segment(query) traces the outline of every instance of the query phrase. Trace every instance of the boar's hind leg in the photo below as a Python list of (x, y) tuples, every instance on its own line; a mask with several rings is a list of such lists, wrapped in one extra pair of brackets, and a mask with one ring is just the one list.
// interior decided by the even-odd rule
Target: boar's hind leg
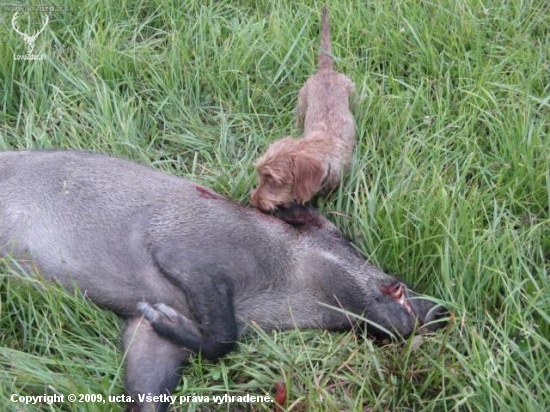
[(192, 314), (196, 321), (196, 325), (189, 319), (167, 305), (159, 304), (152, 306), (147, 303), (140, 303), (139, 308), (141, 312), (150, 323), (158, 334), (190, 350), (201, 353), (205, 359), (215, 359), (224, 355), (234, 349), (237, 338), (237, 327), (233, 305), (233, 291), (232, 284), (225, 278), (211, 276), (195, 281), (191, 287), (182, 287), (185, 294)]
[(158, 334), (170, 340), (176, 344), (197, 353), (201, 348), (203, 341), (202, 335), (192, 321), (171, 307), (162, 303), (151, 305), (146, 302), (142, 302), (137, 306), (140, 312)]
[(188, 358), (189, 352), (172, 342), (158, 335), (148, 322), (144, 319), (136, 317), (127, 321), (123, 337), (125, 351), (126, 377), (126, 387), (134, 402), (128, 404), (128, 410), (134, 412), (167, 411), (169, 403), (156, 403), (146, 399), (140, 400), (140, 396), (156, 396), (165, 394), (170, 395), (181, 379), (180, 369)]

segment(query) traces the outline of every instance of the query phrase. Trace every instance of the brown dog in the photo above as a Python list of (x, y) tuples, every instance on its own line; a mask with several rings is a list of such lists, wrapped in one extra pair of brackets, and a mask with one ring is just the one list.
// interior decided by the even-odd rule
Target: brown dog
[(288, 206), (294, 199), (304, 204), (323, 188), (330, 191), (339, 185), (342, 174), (349, 169), (355, 140), (355, 123), (349, 107), (349, 97), (354, 89), (354, 84), (348, 77), (335, 71), (331, 54), (330, 33), (327, 7), (323, 6), (320, 49), (318, 73), (308, 79), (298, 95), (297, 122), (299, 127), (304, 126), (304, 136), (301, 140), (286, 137), (273, 143), (262, 157), (257, 160), (256, 165), (259, 177), (259, 184), (251, 193), (251, 204), (263, 211), (270, 211), (280, 206)]

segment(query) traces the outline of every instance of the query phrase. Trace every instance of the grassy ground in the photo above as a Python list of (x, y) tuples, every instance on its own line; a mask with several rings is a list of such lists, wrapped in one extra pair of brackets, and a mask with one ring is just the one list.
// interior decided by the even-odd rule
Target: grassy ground
[[(368, 411), (544, 411), (550, 409), (550, 133), (550, 12), (547, 0), (513, 2), (464, 0), (355, 2), (340, 0), (331, 2), (332, 38), (338, 69), (354, 79), (358, 91), (355, 108), (359, 139), (353, 171), (340, 190), (321, 205), (325, 213), (353, 238), (364, 254), (390, 273), (398, 274), (418, 290), (443, 300), (454, 315), (447, 329), (423, 340), (379, 346), (354, 334), (311, 331), (251, 335), (235, 352), (214, 364), (195, 359), (187, 370), (176, 395), (266, 394), (278, 380), (286, 381), (290, 398), (285, 410)], [(43, 61), (14, 60), (13, 55), (25, 54), (25, 43), (10, 27), (14, 10), (0, 5), (0, 149), (59, 148), (92, 150), (133, 159), (177, 175), (189, 177), (241, 202), (248, 202), (248, 193), (255, 182), (253, 161), (273, 140), (297, 131), (292, 124), (298, 89), (316, 69), (320, 2), (184, 1), (163, 0), (83, 3), (67, 0), (68, 9), (51, 12), (48, 26), (37, 39), (34, 53), (48, 55)], [(5, 267), (0, 274), (0, 398), (7, 399), (14, 393), (25, 395), (84, 393), (122, 395), (122, 356), (119, 344), (120, 321), (113, 315), (54, 286), (13, 278)], [(27, 406), (3, 401), (13, 411), (62, 410), (122, 410), (123, 403)], [(190, 404), (182, 410), (270, 410), (271, 404)], [(18, 20), (21, 30), (39, 29), (40, 14), (22, 12)]]

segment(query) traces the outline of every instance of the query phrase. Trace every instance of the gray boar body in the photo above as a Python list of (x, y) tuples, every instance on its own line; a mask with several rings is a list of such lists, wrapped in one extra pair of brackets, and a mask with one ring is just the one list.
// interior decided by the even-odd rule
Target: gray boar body
[[(436, 319), (441, 311), (425, 299), (409, 299), (410, 293), (399, 299), (387, 290), (399, 281), (366, 262), (335, 226), (312, 210), (304, 209), (282, 211), (280, 219), (237, 204), (197, 184), (131, 162), (90, 153), (89, 152), (0, 152), (0, 255), (9, 255), (28, 267), (37, 267), (45, 278), (58, 281), (67, 288), (78, 287), (95, 303), (113, 311), (127, 320), (124, 335), (127, 368), (126, 387), (136, 400), (138, 394), (162, 394), (171, 392), (180, 380), (176, 372), (185, 362), (190, 350), (200, 350), (206, 358), (216, 358), (230, 351), (247, 323), (255, 322), (264, 329), (310, 328), (350, 329), (350, 317), (325, 305), (332, 305), (364, 316), (388, 330), (404, 336), (412, 333), (418, 323), (423, 324)], [(135, 405), (136, 410), (163, 408), (167, 405)], [(440, 324), (436, 322), (425, 329), (435, 330)]]

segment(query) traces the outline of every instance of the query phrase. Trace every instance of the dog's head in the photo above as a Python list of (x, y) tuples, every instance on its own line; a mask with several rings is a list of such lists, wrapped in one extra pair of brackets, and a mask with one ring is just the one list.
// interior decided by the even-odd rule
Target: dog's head
[(259, 184), (251, 193), (251, 201), (252, 205), (263, 211), (271, 211), (280, 206), (288, 206), (293, 200), (304, 203), (311, 199), (319, 190), (326, 175), (326, 168), (323, 161), (307, 150), (307, 145), (303, 145), (300, 140), (296, 140), (289, 137), (286, 137), (273, 143), (262, 157), (257, 160), (256, 167), (259, 178)]

